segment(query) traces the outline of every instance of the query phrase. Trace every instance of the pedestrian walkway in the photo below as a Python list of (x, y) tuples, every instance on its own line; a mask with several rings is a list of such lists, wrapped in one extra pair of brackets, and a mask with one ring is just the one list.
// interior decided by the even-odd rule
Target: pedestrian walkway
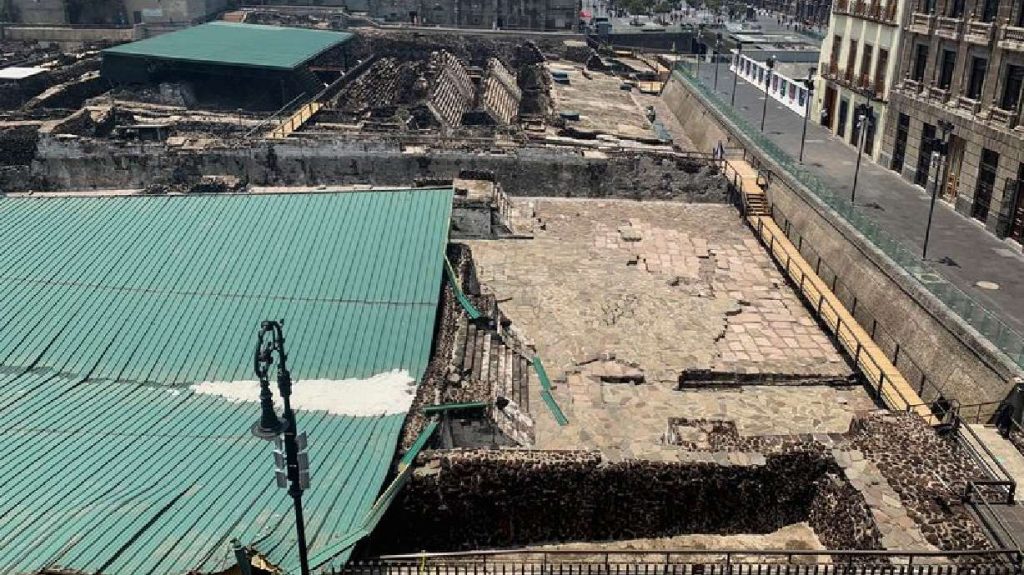
[[(871, 220), (884, 232), (908, 249), (906, 253), (915, 264), (911, 270), (927, 288), (949, 302), (943, 293), (954, 293), (953, 286), (970, 296), (970, 301), (956, 293), (956, 302), (963, 302), (963, 309), (952, 308), (1002, 349), (1020, 365), (1024, 365), (1024, 348), (1019, 334), (1024, 333), (1024, 257), (1017, 248), (986, 231), (979, 222), (958, 214), (941, 200), (936, 207), (926, 263), (919, 262), (930, 200), (923, 189), (904, 180), (895, 173), (864, 158), (860, 169), (856, 200), (857, 211)], [(857, 151), (811, 120), (808, 124), (804, 168), (839, 197), (847, 197), (851, 191)], [(795, 163), (799, 150), (803, 118), (771, 99), (767, 106), (765, 136)], [(736, 83), (735, 112), (751, 126), (760, 126), (765, 93), (740, 78)], [(707, 89), (716, 92), (723, 106), (729, 106), (734, 78), (726, 63), (720, 63), (718, 87), (714, 90), (714, 64), (700, 63), (700, 78)], [(978, 282), (993, 282), (999, 286), (995, 290), (978, 287)], [(986, 325), (998, 325), (996, 318), (1017, 334), (1001, 328), (986, 329)], [(990, 312), (991, 316), (982, 314), (980, 308)], [(980, 307), (971, 307), (971, 299)]]

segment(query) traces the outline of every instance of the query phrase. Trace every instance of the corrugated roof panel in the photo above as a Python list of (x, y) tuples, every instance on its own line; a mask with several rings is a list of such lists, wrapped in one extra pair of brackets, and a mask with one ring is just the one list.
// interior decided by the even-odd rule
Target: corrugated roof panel
[[(248, 434), (259, 406), (193, 393), (186, 385), (205, 380), (251, 380), (251, 347), (259, 320), (284, 317), (291, 365), (299, 386), (302, 379), (363, 377), (402, 367), (419, 379), (428, 361), (452, 197), (451, 189), (397, 192), (175, 197), (0, 199), (0, 288), (7, 297), (1, 315), (9, 328), (1, 331), (0, 415), (13, 423), (0, 436), (7, 463), (0, 477), (0, 572), (25, 573), (51, 568), (114, 574), (209, 572), (225, 570), (235, 561), (227, 543), (235, 536), (287, 570), (297, 569), (292, 508), (286, 493), (273, 486), (270, 446)], [(298, 423), (310, 436), (313, 487), (304, 498), (311, 556), (332, 550), (367, 512), (385, 477), (404, 417), (347, 417), (301, 411)]]
[(216, 21), (102, 50), (103, 55), (149, 58), (201, 63), (281, 69), (293, 69), (331, 48), (350, 40), (352, 33)]

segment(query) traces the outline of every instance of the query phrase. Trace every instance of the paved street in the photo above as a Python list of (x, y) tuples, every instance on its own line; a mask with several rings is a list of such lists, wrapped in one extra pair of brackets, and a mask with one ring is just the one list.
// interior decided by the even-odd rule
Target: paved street
[[(936, 207), (928, 254), (931, 265), (941, 276), (967, 293), (1019, 333), (1024, 333), (1024, 259), (1017, 248), (987, 232), (980, 223), (956, 213), (949, 204), (939, 201)], [(891, 235), (901, 240), (915, 253), (920, 253), (926, 225), (929, 201), (923, 189), (907, 182), (893, 172), (873, 163), (865, 156), (860, 171), (856, 202)], [(821, 127), (812, 118), (808, 125), (805, 163), (818, 178), (838, 192), (848, 194), (851, 188), (856, 160), (856, 150)], [(771, 99), (768, 104), (765, 132), (782, 150), (796, 158), (799, 150), (802, 118)], [(755, 127), (760, 125), (764, 92), (741, 79), (737, 82), (736, 105), (739, 112)], [(728, 103), (733, 84), (733, 75), (724, 63), (719, 65), (718, 93)], [(711, 88), (714, 77), (714, 65), (701, 63), (700, 77)], [(977, 287), (979, 281), (996, 282), (1000, 289), (988, 290)]]

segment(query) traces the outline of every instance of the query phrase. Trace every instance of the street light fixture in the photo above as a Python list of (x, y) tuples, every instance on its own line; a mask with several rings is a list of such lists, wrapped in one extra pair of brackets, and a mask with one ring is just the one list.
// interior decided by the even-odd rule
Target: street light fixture
[(764, 98), (761, 123), (760, 129), (763, 133), (764, 131), (767, 104), (769, 97), (769, 92), (773, 70), (775, 63), (775, 58), (773, 54), (766, 62), (768, 70), (765, 81), (764, 92)]
[(855, 113), (857, 117), (857, 121), (859, 141), (857, 159), (851, 193), (851, 204), (855, 204), (855, 196), (859, 174), (859, 170), (867, 133), (874, 122), (874, 113), (870, 102), (871, 94), (868, 100), (856, 106)]
[(950, 121), (942, 119), (937, 122), (942, 134), (941, 138), (933, 138), (931, 142), (933, 153), (933, 163), (936, 159), (941, 163), (936, 164), (936, 175), (937, 179), (932, 190), (931, 198), (922, 251), (922, 260), (927, 259), (927, 253), (933, 214), (940, 186), (945, 184), (948, 171), (948, 164), (947, 157), (950, 137), (954, 126)]
[(713, 59), (715, 75), (714, 76), (714, 86), (713, 90), (717, 93), (717, 88), (719, 73), (719, 66), (718, 57), (720, 53), (722, 38), (723, 37), (721, 32), (716, 33), (716, 39), (714, 57)]
[[(308, 554), (302, 504), (302, 492), (309, 487), (308, 459), (305, 434), (297, 434), (296, 418), (290, 402), (292, 383), (289, 371), (286, 366), (287, 355), (284, 348), (283, 321), (263, 321), (258, 332), (256, 349), (254, 355), (254, 370), (259, 380), (260, 390), (261, 416), (252, 429), (253, 435), (279, 444), (280, 448), (275, 453), (277, 487), (286, 488), (294, 503), (295, 517), (301, 575), (309, 575)], [(283, 420), (278, 418), (274, 408), (268, 373), (276, 353), (277, 359), (277, 386), (283, 402)]]
[(738, 78), (738, 74), (740, 70), (742, 50), (742, 42), (738, 42), (737, 45), (736, 57), (734, 65), (734, 80), (732, 89), (730, 106), (735, 107), (735, 100)]
[(811, 103), (815, 86), (814, 79), (815, 67), (808, 67), (808, 77), (803, 80), (807, 93), (805, 103), (805, 112), (803, 120), (801, 142), (798, 163), (802, 163), (805, 146), (808, 118), (810, 114)]

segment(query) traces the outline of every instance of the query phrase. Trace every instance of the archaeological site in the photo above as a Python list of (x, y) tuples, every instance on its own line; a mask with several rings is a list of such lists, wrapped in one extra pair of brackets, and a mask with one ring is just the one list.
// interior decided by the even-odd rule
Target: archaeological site
[(535, 575), (568, 574), (789, 575), (1018, 575), (1024, 519), (1017, 482), (1024, 481), (1024, 388), (1020, 367), (797, 179), (687, 72), (688, 45), (669, 50), (622, 48), (573, 31), (431, 28), (381, 23), (338, 7), (252, 6), (133, 38), (25, 39), (29, 25), (0, 34), (0, 276), (5, 305), (0, 341), (0, 400), (7, 457), (0, 500), (0, 574), (164, 574)]

